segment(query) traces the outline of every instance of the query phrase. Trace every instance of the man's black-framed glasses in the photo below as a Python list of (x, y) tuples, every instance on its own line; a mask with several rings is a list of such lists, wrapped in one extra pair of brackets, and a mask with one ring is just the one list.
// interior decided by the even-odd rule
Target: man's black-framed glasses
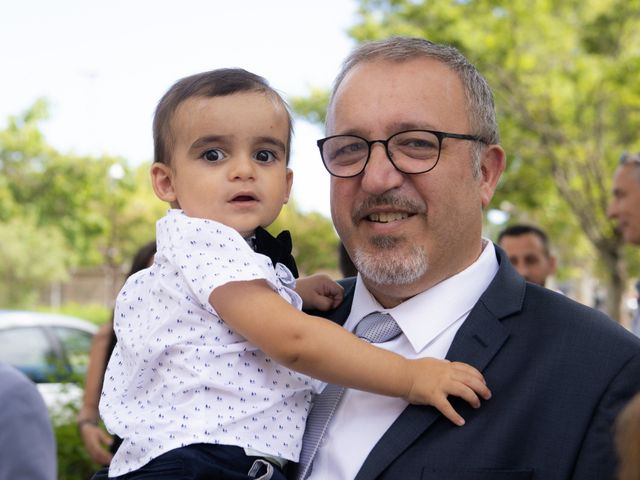
[(336, 135), (317, 140), (324, 166), (331, 175), (342, 178), (354, 177), (363, 172), (369, 160), (373, 143), (379, 143), (384, 145), (388, 158), (397, 170), (406, 174), (419, 174), (428, 172), (436, 166), (439, 161), (443, 139), (448, 138), (486, 143), (481, 137), (467, 134), (459, 134), (429, 130), (407, 130), (396, 133), (385, 140), (368, 140), (356, 135)]

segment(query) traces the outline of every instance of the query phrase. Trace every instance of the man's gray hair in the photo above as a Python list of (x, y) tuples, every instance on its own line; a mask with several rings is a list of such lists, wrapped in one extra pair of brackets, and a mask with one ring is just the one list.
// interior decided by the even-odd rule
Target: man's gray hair
[(640, 153), (634, 154), (628, 153), (630, 152), (626, 152), (621, 155), (619, 162), (619, 165), (631, 165), (636, 167), (635, 171), (638, 181), (640, 181)]
[[(499, 144), (499, 131), (497, 125), (493, 95), (487, 81), (469, 61), (454, 47), (442, 44), (437, 44), (421, 38), (401, 37), (392, 37), (384, 40), (368, 42), (359, 46), (346, 58), (334, 83), (328, 107), (332, 106), (335, 94), (348, 72), (360, 63), (378, 60), (401, 62), (421, 58), (432, 58), (445, 64), (458, 75), (462, 83), (467, 103), (467, 112), (472, 131), (462, 133), (470, 133), (478, 136), (488, 144)], [(482, 145), (478, 143), (478, 148), (473, 149), (474, 164), (479, 160)]]

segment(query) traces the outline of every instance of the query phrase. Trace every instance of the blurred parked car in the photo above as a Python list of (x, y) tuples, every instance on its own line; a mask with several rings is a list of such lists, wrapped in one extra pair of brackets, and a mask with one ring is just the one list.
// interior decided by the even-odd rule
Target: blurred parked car
[(36, 383), (51, 413), (60, 420), (66, 419), (71, 413), (65, 414), (65, 405), (72, 404), (79, 405), (82, 395), (80, 384), (86, 372), (92, 338), (98, 328), (91, 323), (71, 316), (37, 312), (0, 310), (0, 361), (13, 365), (24, 373)]

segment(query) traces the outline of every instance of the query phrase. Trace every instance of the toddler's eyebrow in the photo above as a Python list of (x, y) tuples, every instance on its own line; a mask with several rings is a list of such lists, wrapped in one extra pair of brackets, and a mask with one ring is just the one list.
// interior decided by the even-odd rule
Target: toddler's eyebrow
[[(224, 141), (229, 140), (230, 136), (218, 135), (210, 135), (201, 137), (194, 141), (189, 150), (198, 150), (207, 146), (212, 143)], [(286, 144), (277, 138), (268, 136), (263, 137), (257, 137), (254, 139), (254, 143), (269, 144), (286, 152)]]
[(201, 137), (194, 141), (189, 150), (195, 150), (200, 149), (212, 143), (217, 142), (223, 141), (230, 137), (219, 135), (210, 135)]
[(257, 137), (256, 139), (256, 143), (263, 143), (270, 144), (282, 150), (282, 151), (286, 151), (286, 146), (282, 141), (277, 138), (273, 137)]

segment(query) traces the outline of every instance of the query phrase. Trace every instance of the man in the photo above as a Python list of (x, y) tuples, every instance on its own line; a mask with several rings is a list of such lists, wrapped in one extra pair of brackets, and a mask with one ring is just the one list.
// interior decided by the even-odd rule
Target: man
[[(613, 178), (613, 197), (608, 208), (608, 216), (618, 221), (618, 228), (625, 242), (636, 245), (640, 245), (640, 154), (632, 155), (625, 152), (621, 157)], [(638, 307), (631, 322), (631, 331), (640, 337), (640, 281), (635, 284), (638, 295)]]
[(502, 231), (498, 237), (498, 243), (505, 251), (511, 263), (515, 268), (526, 280), (541, 286), (545, 286), (547, 278), (555, 273), (556, 267), (556, 258), (550, 253), (548, 237), (545, 232), (536, 227), (527, 225), (513, 225)]
[(640, 245), (640, 154), (633, 155), (626, 153), (622, 155), (613, 179), (613, 197), (608, 209), (608, 216), (613, 219), (617, 220), (619, 229), (625, 242), (636, 245)]
[(8, 364), (0, 362), (0, 480), (28, 479), (33, 480), (53, 480), (57, 478), (56, 444), (53, 431), (44, 401), (34, 384), (22, 373)]
[(361, 45), (347, 58), (334, 86), (327, 114), (326, 138), (317, 142), (331, 178), (331, 210), (335, 227), (360, 275), (345, 282), (345, 301), (330, 317), (352, 331), (363, 316), (375, 311), (388, 312), (402, 329), (399, 336), (376, 344), (409, 357), (432, 356), (470, 363), (482, 371), (493, 396), (476, 410), (452, 399), (467, 423), (457, 428), (431, 407), (411, 406), (400, 400), (346, 389), (326, 429), (320, 423), (328, 395), (320, 395), (308, 421), (300, 469), (306, 476), (306, 453), (318, 446), (309, 479), (562, 479), (611, 479), (615, 472), (615, 458), (611, 434), (612, 421), (626, 400), (640, 389), (640, 340), (600, 313), (527, 282), (516, 273), (502, 250), (481, 237), (482, 217), (505, 166), (505, 153), (500, 148), (491, 91), (483, 78), (456, 49), (419, 39), (395, 38)]

